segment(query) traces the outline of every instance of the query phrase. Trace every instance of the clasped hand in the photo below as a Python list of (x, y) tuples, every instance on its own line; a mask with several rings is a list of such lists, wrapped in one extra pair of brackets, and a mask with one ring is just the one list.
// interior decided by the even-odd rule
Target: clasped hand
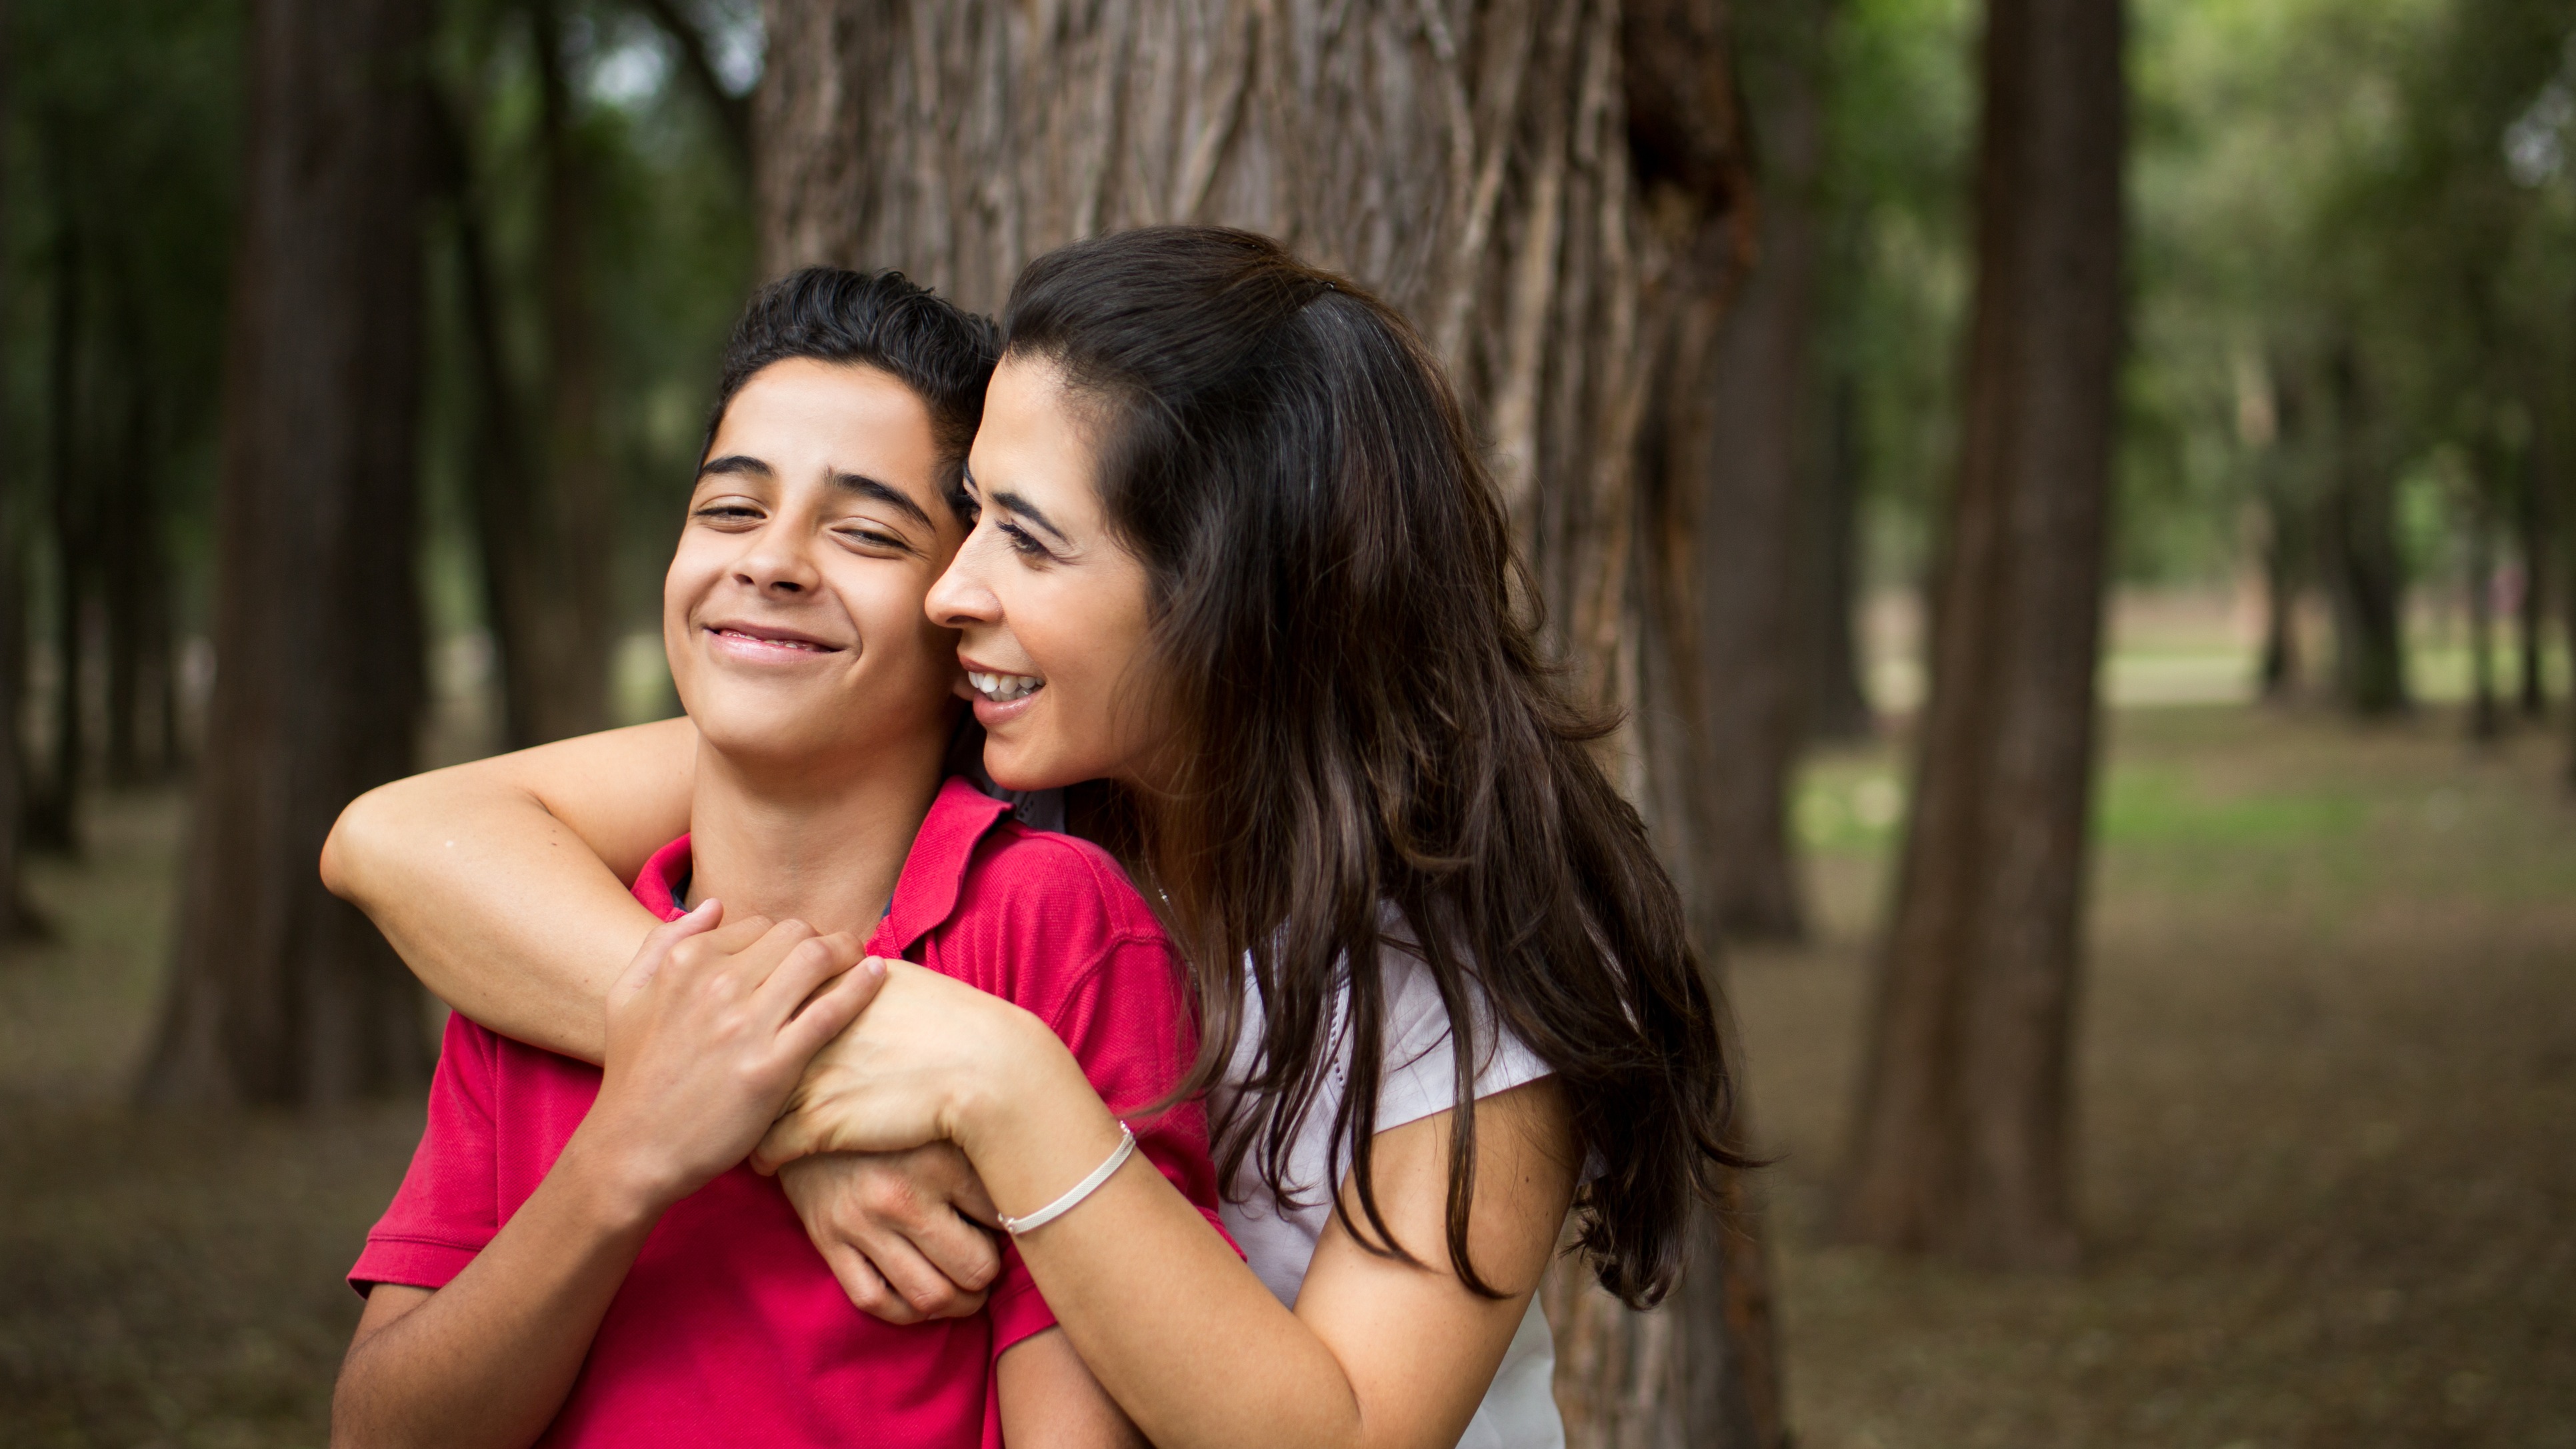
[(653, 931), (610, 993), (607, 1061), (600, 1099), (582, 1128), (592, 1150), (611, 1153), (628, 1181), (658, 1209), (737, 1164), (759, 1143), (753, 1166), (777, 1174), (816, 1248), (856, 1307), (898, 1325), (979, 1312), (999, 1268), (995, 1211), (965, 1154), (950, 1140), (956, 1081), (972, 1078), (955, 1016), (1015, 1007), (911, 963), (860, 959), (858, 943), (846, 933), (822, 937), (800, 922), (724, 921), (720, 905), (708, 904)]
[(653, 932), (608, 993), (606, 1049), (600, 1093), (566, 1152), (605, 1163), (642, 1206), (656, 1212), (738, 1164), (767, 1131), (815, 1053), (853, 1019), (884, 982), (882, 964), (856, 961), (856, 944), (846, 936), (824, 938), (800, 923), (748, 919), (723, 928), (721, 906), (712, 901)]

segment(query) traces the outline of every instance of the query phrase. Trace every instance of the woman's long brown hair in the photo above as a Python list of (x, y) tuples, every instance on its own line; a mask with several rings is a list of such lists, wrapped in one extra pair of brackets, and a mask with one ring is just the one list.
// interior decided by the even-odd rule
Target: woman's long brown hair
[[(1334, 1069), (1337, 988), (1349, 982), (1350, 1073), (1333, 1120), (1332, 1183), (1347, 1159), (1366, 1232), (1335, 1208), (1361, 1243), (1401, 1255), (1378, 1209), (1371, 1155), (1386, 1036), (1387, 952), (1419, 956), (1449, 1012), (1457, 1101), (1466, 1103), (1492, 1042), (1474, 997), (1556, 1072), (1593, 1174), (1577, 1198), (1580, 1239), (1606, 1289), (1635, 1306), (1658, 1300), (1679, 1273), (1692, 1203), (1736, 1164), (1718, 1010), (1684, 933), (1683, 912), (1635, 811), (1614, 789), (1590, 749), (1610, 723), (1573, 705), (1539, 655), (1532, 620), (1514, 605), (1516, 561), (1504, 511), (1444, 373), (1397, 312), (1256, 234), (1166, 226), (1076, 243), (1036, 260), (1018, 280), (1002, 322), (1004, 354), (1051, 361), (1092, 408), (1106, 512), (1149, 575), (1155, 696), (1177, 729), (1178, 787), (1135, 808), (1132, 852), (1194, 973), (1204, 1025), (1191, 1091), (1220, 1081), (1247, 1016), (1246, 961), (1263, 1023), (1255, 1067), (1218, 1131), (1220, 1166), (1230, 1182), (1248, 1158), (1282, 1195), (1295, 1132)], [(1491, 1296), (1467, 1249), (1477, 1146), (1473, 1112), (1457, 1113), (1446, 1202), (1448, 1253), (1464, 1283)]]

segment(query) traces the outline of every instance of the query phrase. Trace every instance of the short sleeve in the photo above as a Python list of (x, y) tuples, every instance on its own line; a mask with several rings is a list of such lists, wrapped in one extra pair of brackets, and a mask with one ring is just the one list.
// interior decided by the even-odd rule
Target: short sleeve
[[(1401, 947), (1386, 951), (1383, 981), (1387, 1004), (1386, 1045), (1375, 1126), (1380, 1132), (1452, 1109), (1456, 1105), (1455, 1074), (1449, 1016), (1430, 968)], [(1474, 1022), (1472, 1041), (1475, 1052), (1474, 1097), (1482, 1099), (1552, 1074), (1552, 1068), (1498, 1020), (1489, 997), (1471, 972), (1463, 979)]]
[(390, 1207), (369, 1234), (365, 1248), (347, 1277), (362, 1296), (379, 1282), (438, 1289), (452, 1280), (497, 1233), (499, 1192), (492, 1103), (498, 1041), (459, 1013), (450, 1015), (429, 1095), (424, 1131), (407, 1174)]

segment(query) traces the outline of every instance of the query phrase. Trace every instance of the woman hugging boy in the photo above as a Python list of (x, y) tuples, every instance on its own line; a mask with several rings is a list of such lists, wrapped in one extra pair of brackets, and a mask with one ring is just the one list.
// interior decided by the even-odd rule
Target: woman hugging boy
[[(954, 635), (926, 618), (923, 599), (967, 535), (960, 476), (996, 355), (992, 327), (897, 277), (811, 269), (764, 289), (735, 329), (685, 523), (664, 584), (663, 636), (676, 689), (696, 732), (687, 832), (650, 858), (633, 894), (666, 921), (609, 991), (604, 1070), (451, 1017), (415, 1162), (349, 1277), (368, 1300), (334, 1400), (334, 1442), (361, 1444), (1085, 1445), (1130, 1442), (1134, 1432), (1082, 1366), (1013, 1252), (980, 1313), (897, 1327), (855, 1309), (777, 1183), (745, 1165), (818, 1049), (846, 1027), (891, 971), (936, 971), (1015, 1005), (1062, 1039), (1101, 1096), (1133, 1113), (1132, 1147), (1213, 1221), (1219, 1207), (1200, 1107), (1155, 1108), (1187, 1074), (1196, 1052), (1185, 979), (1156, 920), (1115, 862), (1087, 842), (1028, 829), (945, 766), (961, 723)], [(1109, 1135), (1098, 1156), (1114, 1172), (1131, 1139)]]

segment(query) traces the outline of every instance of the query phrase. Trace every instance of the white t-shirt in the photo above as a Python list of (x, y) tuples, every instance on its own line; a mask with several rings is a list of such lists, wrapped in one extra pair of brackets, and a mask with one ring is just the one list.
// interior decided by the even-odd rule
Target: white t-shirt
[[(1345, 1091), (1353, 1046), (1349, 1038), (1349, 991), (1346, 984), (1334, 1004), (1335, 1065), (1293, 1137), (1284, 1185), (1295, 1207), (1274, 1198), (1250, 1156), (1229, 1185), (1221, 1219), (1244, 1251), (1250, 1266), (1282, 1303), (1293, 1307), (1321, 1234), (1332, 1217), (1332, 1194), (1322, 1180), (1331, 1169), (1330, 1132)], [(1455, 1080), (1447, 1015), (1431, 971), (1407, 951), (1391, 950), (1384, 956), (1384, 1055), (1375, 1126), (1380, 1133), (1455, 1107)], [(1487, 1393), (1459, 1442), (1460, 1449), (1561, 1449), (1566, 1439), (1552, 1392), (1553, 1346), (1546, 1320), (1534, 1296)], [(1474, 1075), (1475, 1095), (1483, 1098), (1550, 1074), (1546, 1063), (1493, 1019), (1489, 1002), (1470, 977), (1470, 1000), (1477, 1013), (1476, 1040), (1485, 1054)], [(1260, 1001), (1247, 979), (1247, 1018), (1227, 1077), (1230, 1084), (1248, 1079), (1257, 1057), (1262, 1023)], [(1212, 1091), (1212, 1119), (1232, 1105), (1230, 1085)], [(1350, 1152), (1339, 1154), (1346, 1173)]]

